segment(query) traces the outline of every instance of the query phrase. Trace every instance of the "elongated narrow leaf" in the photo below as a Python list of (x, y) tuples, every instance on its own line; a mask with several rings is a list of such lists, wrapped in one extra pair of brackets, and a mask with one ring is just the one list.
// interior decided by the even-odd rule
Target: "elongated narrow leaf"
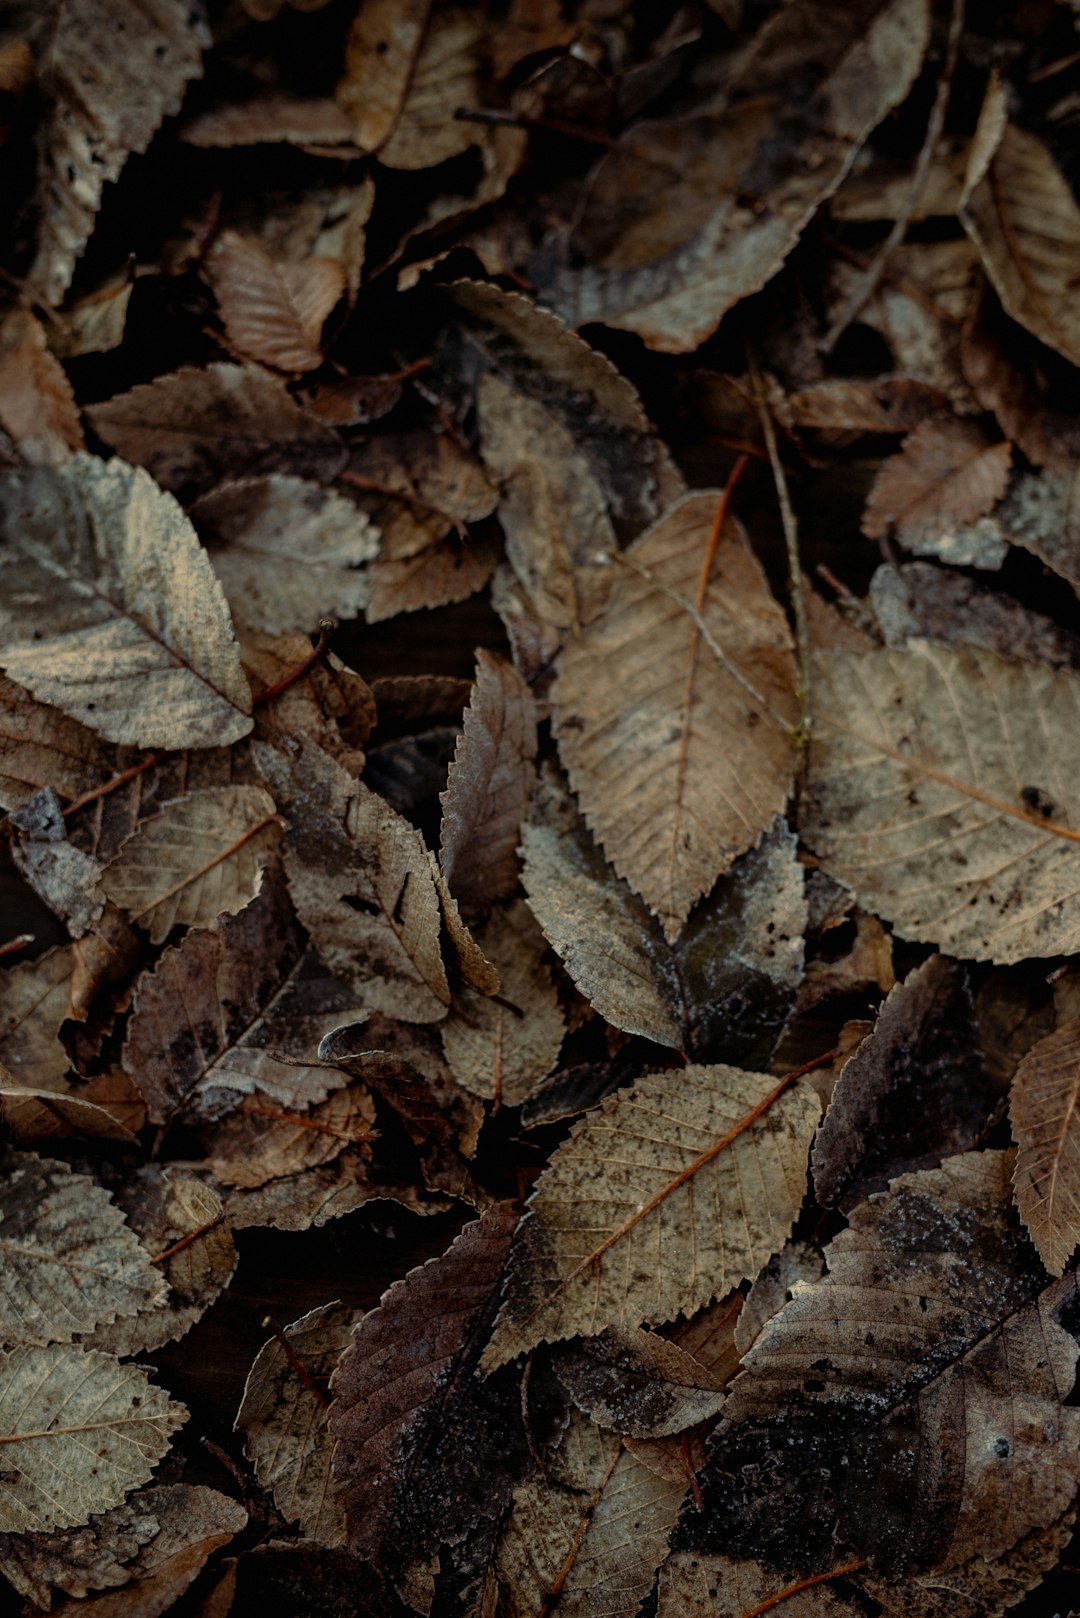
[(1010, 1113), (1018, 1150), (1015, 1178), (1015, 1193), (1019, 1211), (1049, 1271), (1060, 1274), (1080, 1239), (1080, 1019), (1074, 1019), (1035, 1045), (1023, 1059), (1015, 1073), (1010, 1099)]
[(815, 1092), (799, 1084), (779, 1090), (775, 1078), (724, 1066), (690, 1066), (676, 1073), (639, 1080), (631, 1089), (616, 1093), (575, 1126), (537, 1183), (512, 1254), (504, 1304), (482, 1364), (488, 1371), (543, 1341), (598, 1333), (608, 1326), (663, 1322), (693, 1311), (758, 1271), (784, 1241), (799, 1210), (806, 1187), (806, 1151), (820, 1112)]
[(165, 1283), (107, 1191), (87, 1176), (73, 1173), (65, 1164), (14, 1151), (3, 1160), (0, 1181), (0, 1339), (5, 1345), (63, 1342), (98, 1325), (154, 1307), (165, 1295)]
[(45, 1348), (21, 1347), (0, 1354), (0, 1447), (4, 1462), (0, 1480), (0, 1532), (19, 1532), (77, 1525), (114, 1505), (131, 1489), (146, 1481), (166, 1450), (172, 1434), (186, 1420), (187, 1412), (150, 1383), (145, 1372), (102, 1353), (71, 1346), (53, 1345)]
[(739, 525), (726, 521), (704, 589), (701, 581), (719, 496), (697, 493), (684, 499), (628, 550), (605, 611), (562, 651), (554, 695), (560, 754), (587, 821), (617, 871), (644, 897), (672, 941), (695, 902), (783, 809), (795, 772), (792, 730), (798, 719), (795, 664), (788, 626)]
[(1008, 963), (1030, 956), (1072, 953), (1080, 944), (1080, 757), (1073, 743), (1080, 717), (1080, 677), (1034, 664), (1010, 663), (976, 647), (914, 643), (910, 650), (826, 654), (815, 661), (810, 801), (803, 831), (808, 844), (869, 908), (892, 922), (903, 936), (932, 943), (953, 954)]
[(112, 741), (176, 749), (228, 744), (251, 730), (251, 700), (222, 591), (190, 523), (177, 504), (140, 469), (79, 454), (60, 467), (40, 469), (8, 481), (0, 498), (0, 603), (0, 661), (14, 680)]

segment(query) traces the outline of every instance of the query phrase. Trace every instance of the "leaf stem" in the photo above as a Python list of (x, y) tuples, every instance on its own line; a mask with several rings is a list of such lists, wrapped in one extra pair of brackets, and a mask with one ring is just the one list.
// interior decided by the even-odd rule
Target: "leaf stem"
[(859, 1558), (825, 1572), (799, 1580), (762, 1601), (743, 1614), (741, 1618), (758, 1618), (792, 1595), (818, 1584), (851, 1573), (865, 1566), (865, 1558)]
[(155, 1265), (162, 1264), (206, 1234), (224, 1222), (225, 1216), (223, 1208), (210, 1219), (192, 1231), (187, 1233), (165, 1250), (152, 1258), (150, 1262)]
[(282, 694), (307, 676), (323, 658), (328, 648), (330, 637), (337, 627), (336, 619), (325, 617), (319, 620), (317, 641), (307, 657), (272, 686), (268, 687), (258, 696), (253, 699), (253, 709), (264, 706)]
[(313, 1395), (324, 1410), (329, 1410), (330, 1402), (304, 1366), (289, 1342), (286, 1333), (271, 1315), (266, 1315), (261, 1322), (262, 1327), (271, 1331), (283, 1352), (292, 1370)]

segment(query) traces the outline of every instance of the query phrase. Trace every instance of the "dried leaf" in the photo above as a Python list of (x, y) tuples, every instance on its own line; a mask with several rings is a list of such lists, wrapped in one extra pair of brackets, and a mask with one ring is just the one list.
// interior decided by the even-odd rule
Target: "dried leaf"
[(227, 148), (283, 142), (301, 146), (315, 144), (326, 146), (350, 143), (353, 138), (352, 126), (341, 107), (331, 99), (296, 95), (282, 91), (268, 91), (239, 102), (213, 105), (201, 111), (183, 125), (181, 139), (199, 148)]
[(109, 1355), (72, 1346), (52, 1345), (48, 1347), (18, 1347), (0, 1354), (0, 1430), (4, 1435), (4, 1470), (0, 1480), (0, 1531), (15, 1532), (73, 1526), (86, 1522), (90, 1515), (116, 1505), (129, 1490), (145, 1482), (166, 1451), (173, 1432), (186, 1420), (187, 1412), (150, 1383), (144, 1371), (120, 1364)]
[(1039, 138), (1008, 122), (983, 174), (979, 161), (968, 173), (959, 218), (978, 249), (985, 271), (1007, 312), (1043, 342), (1075, 364), (1080, 364), (1080, 324), (1077, 320), (1072, 268), (1080, 251), (1080, 210), (1068, 182)]
[(581, 1120), (552, 1156), (530, 1199), (508, 1267), (505, 1300), (482, 1365), (489, 1371), (544, 1341), (591, 1334), (608, 1326), (661, 1322), (697, 1309), (756, 1272), (784, 1242), (805, 1193), (805, 1152), (818, 1118), (818, 1099), (806, 1085), (778, 1088), (775, 1079), (725, 1066), (689, 1066), (676, 1074), (640, 1079)]
[(924, 940), (958, 955), (1006, 962), (1073, 951), (1080, 933), (1071, 877), (1077, 836), (1068, 819), (1079, 792), (1071, 776), (1080, 688), (1076, 675), (1031, 664), (1008, 663), (981, 649), (916, 643), (911, 650), (822, 656), (816, 661), (810, 799), (803, 836), (836, 875), (857, 891), (863, 903), (892, 922), (903, 936)]
[(129, 1146), (136, 1144), (136, 1136), (113, 1111), (69, 1089), (37, 1088), (12, 1084), (4, 1071), (0, 1068), (0, 1113), (14, 1143), (24, 1146), (59, 1140), (98, 1140), (118, 1142)]
[(314, 256), (296, 264), (275, 262), (257, 241), (228, 230), (219, 237), (206, 261), (207, 274), (216, 298), (229, 346), (242, 356), (286, 373), (299, 373), (316, 369), (324, 359), (319, 340), (324, 322), (345, 290), (345, 271), (335, 259)]
[(427, 1198), (411, 1181), (369, 1168), (360, 1148), (345, 1152), (333, 1161), (299, 1175), (280, 1179), (253, 1190), (235, 1191), (227, 1198), (226, 1211), (230, 1228), (237, 1230), (266, 1225), (284, 1231), (305, 1231), (346, 1215), (373, 1199), (385, 1199), (401, 1205), (420, 1215), (444, 1212), (449, 1205), (444, 1198)]
[(315, 416), (300, 409), (280, 381), (255, 365), (218, 364), (201, 369), (186, 367), (91, 407), (87, 413), (96, 432), (129, 460), (146, 467), (158, 483), (187, 503), (222, 482), (262, 477), (280, 471), (325, 482), (335, 477), (345, 464), (346, 452), (334, 432)]
[[(246, 1382), (234, 1429), (244, 1434), (244, 1450), (262, 1487), (269, 1490), (285, 1521), (298, 1523), (302, 1536), (332, 1548), (345, 1545), (345, 1521), (333, 1488), (331, 1466), (333, 1442), (327, 1420), (328, 1403), (320, 1396), (363, 1315), (337, 1302), (310, 1311), (283, 1331), (296, 1362), (289, 1360), (278, 1337), (271, 1338), (258, 1353)], [(304, 1378), (297, 1372), (296, 1363), (303, 1368)]]
[(318, 1042), (343, 1017), (360, 1014), (344, 986), (325, 969), (300, 932), (279, 872), (271, 867), (256, 898), (234, 915), (221, 916), (165, 951), (152, 973), (140, 979), (124, 1051), (124, 1062), (147, 1100), (151, 1121), (164, 1124), (182, 1110), (191, 1116), (220, 1114), (258, 1089), (269, 1103), (293, 1112), (321, 1102), (341, 1081), (312, 1059)]
[(975, 424), (954, 420), (924, 422), (906, 438), (900, 452), (886, 460), (869, 496), (863, 521), (863, 532), (872, 539), (893, 536), (915, 554), (936, 554), (952, 560), (958, 534), (992, 509), (1006, 491), (1012, 450), (1008, 443), (992, 444)]
[(285, 863), (296, 912), (328, 966), (373, 1008), (410, 1021), (433, 1021), (442, 1018), (451, 998), (440, 949), (440, 908), (428, 853), (419, 834), (362, 784), (352, 780), (335, 762), (310, 743), (304, 743), (295, 772), (296, 802), (289, 806), (290, 829), (285, 841)]
[(673, 1341), (642, 1329), (610, 1326), (596, 1336), (557, 1351), (554, 1369), (576, 1405), (598, 1424), (626, 1436), (653, 1437), (679, 1433), (716, 1414), (722, 1405), (724, 1382)]
[[(675, 1549), (662, 1566), (659, 1579), (658, 1618), (741, 1618), (797, 1580), (795, 1572), (782, 1571), (751, 1560)], [(852, 1618), (852, 1609), (828, 1586), (820, 1584), (785, 1597), (783, 1604), (784, 1618)]]
[(203, 747), (233, 742), (251, 730), (251, 702), (221, 589), (186, 517), (144, 472), (116, 460), (106, 463), (81, 454), (56, 469), (44, 468), (10, 480), (5, 486), (0, 516), (6, 541), (7, 612), (0, 614), (1, 658), (11, 678), (113, 741), (151, 747)]
[[(475, 127), (454, 117), (459, 108), (474, 106), (479, 102), (478, 59), (480, 46), (486, 31), (483, 18), (466, 9), (435, 9), (412, 65), (411, 82), (392, 133), (379, 149), (379, 162), (393, 169), (411, 170), (426, 169), (466, 151), (476, 140)], [(355, 83), (348, 83), (349, 104), (354, 105)], [(411, 22), (408, 11), (394, 27)]]
[(1080, 1092), (1080, 1021), (1073, 1019), (1036, 1043), (1016, 1068), (1010, 1099), (1011, 1122), (1018, 1149), (1015, 1177), (1015, 1197), (1020, 1214), (1049, 1272), (1060, 1274), (1080, 1239), (1080, 1203), (1076, 1181), (1077, 1099)]
[(620, 875), (644, 897), (672, 942), (696, 901), (783, 809), (793, 779), (792, 729), (797, 722), (796, 673), (788, 626), (739, 525), (727, 519), (712, 562), (710, 527), (716, 515), (716, 495), (687, 496), (630, 548), (604, 613), (562, 649), (554, 695), (560, 754), (588, 823)]
[(73, 452), (85, 446), (74, 395), (62, 366), (47, 348), (45, 330), (28, 309), (13, 309), (0, 324), (0, 422), (29, 463), (37, 465), (59, 465)]
[(106, 868), (101, 879), (102, 892), (147, 929), (153, 942), (161, 943), (174, 925), (205, 926), (224, 912), (231, 914), (243, 908), (255, 895), (262, 881), (263, 857), (281, 838), (281, 825), (271, 796), (261, 787), (238, 786), (192, 792), (167, 804), (161, 812), (145, 821)]
[(685, 1491), (685, 1480), (670, 1482), (641, 1465), (616, 1436), (604, 1433), (580, 1417), (573, 1420), (551, 1469), (551, 1481), (528, 1483), (515, 1490), (513, 1509), (498, 1545), (496, 1572), (508, 1609), (520, 1613), (541, 1612), (556, 1590), (560, 1612), (571, 1618), (588, 1618), (602, 1599), (605, 1618), (633, 1618), (653, 1583)]
[(299, 1175), (333, 1159), (365, 1139), (376, 1120), (372, 1101), (362, 1085), (339, 1089), (322, 1102), (303, 1113), (284, 1111), (258, 1090), (243, 1099), (221, 1122), (203, 1129), (208, 1169), (224, 1186), (252, 1189), (279, 1178)]
[(72, 798), (103, 783), (111, 773), (110, 752), (93, 732), (45, 703), (36, 702), (25, 689), (0, 674), (0, 805), (11, 810), (39, 790), (52, 786), (61, 796)]
[(461, 1084), (473, 1094), (512, 1106), (520, 1106), (556, 1063), (564, 1032), (564, 1022), (551, 976), (541, 963), (546, 943), (527, 908), (519, 902), (506, 911), (496, 911), (476, 935), (481, 948), (499, 970), (500, 998), (496, 1001), (465, 991), (440, 1029), (446, 1058)]
[(198, 501), (192, 515), (209, 548), (214, 570), (221, 582), (235, 618), (269, 634), (313, 630), (323, 617), (355, 618), (367, 598), (367, 579), (358, 568), (376, 554), (378, 534), (362, 511), (345, 498), (296, 477), (273, 473), (262, 479), (225, 484)]
[(374, 151), (389, 138), (401, 115), (427, 23), (432, 0), (369, 0), (354, 16), (346, 44), (345, 74), (337, 89), (336, 99), (351, 120), (354, 141), (365, 151)]
[(459, 1537), (479, 1520), (498, 1513), (528, 1461), (513, 1384), (501, 1377), (497, 1383), (482, 1382), (473, 1375), (479, 1351), (496, 1308), (498, 1283), (517, 1214), (505, 1203), (465, 1229), (447, 1253), (398, 1281), (358, 1326), (334, 1376), (330, 1429), (336, 1440), (333, 1469), (346, 1519), (348, 1544), (355, 1554), (404, 1566), (431, 1555), (441, 1542)]
[(101, 915), (105, 901), (95, 891), (100, 871), (98, 864), (68, 841), (58, 798), (52, 788), (48, 787), (37, 793), (10, 816), (10, 823), (15, 833), (11, 846), (12, 863), (43, 902), (64, 922), (71, 937), (80, 939)]
[(66, 1164), (24, 1153), (9, 1153), (3, 1163), (4, 1176), (0, 1186), (0, 1249), (3, 1253), (3, 1298), (0, 1307), (0, 1343), (41, 1345), (65, 1341), (96, 1326), (155, 1306), (165, 1291), (160, 1275), (150, 1266), (149, 1258), (107, 1192), (85, 1175), (73, 1174)]
[(116, 180), (130, 154), (144, 151), (163, 120), (177, 112), (188, 81), (201, 75), (201, 55), (210, 38), (199, 13), (183, 0), (146, 0), (133, 10), (119, 0), (66, 0), (54, 18), (38, 64), (38, 78), (51, 103), (39, 132), (41, 215), (36, 256), (27, 280), (45, 304), (59, 304), (92, 230), (105, 185)]
[(401, 614), (461, 602), (483, 588), (491, 577), (499, 558), (499, 547), (491, 535), (461, 538), (450, 533), (415, 554), (398, 559), (377, 559), (368, 568), (369, 592), (365, 616), (370, 624)]
[(366, 1022), (336, 1028), (322, 1039), (317, 1050), (321, 1061), (334, 1064), (363, 1083), (386, 1101), (402, 1118), (412, 1139), (419, 1143), (432, 1135), (445, 1138), (449, 1132), (447, 1120), (424, 1074), (404, 1057), (371, 1048), (373, 1036), (367, 1032)]
[(71, 1065), (67, 1053), (56, 1035), (60, 1024), (70, 1013), (69, 1005), (73, 950), (66, 947), (51, 951), (34, 961), (20, 964), (0, 975), (0, 1059), (16, 1081), (48, 1089), (59, 1088)]
[(898, 567), (882, 564), (871, 579), (870, 600), (887, 646), (903, 649), (909, 640), (926, 638), (950, 644), (967, 643), (982, 646), (1001, 657), (1046, 663), (1053, 667), (1080, 667), (1080, 640), (1042, 614), (1032, 611), (1003, 593), (986, 589), (966, 574), (944, 570), (929, 563), (907, 563)]

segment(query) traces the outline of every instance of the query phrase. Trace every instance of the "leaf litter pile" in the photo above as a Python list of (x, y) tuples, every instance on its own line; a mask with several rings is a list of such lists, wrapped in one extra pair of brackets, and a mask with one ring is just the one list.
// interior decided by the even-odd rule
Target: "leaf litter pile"
[(962, 1618), (1078, 1609), (1080, 1177), (1080, 414), (1079, 36), (1075, 3), (714, 0), (677, 9), (641, 0), (212, 0), (57, 0), (8, 6), (0, 39), (5, 242), (0, 327), (0, 1560), (5, 1612), (239, 1618), (271, 1610), (331, 1618), (752, 1618)]

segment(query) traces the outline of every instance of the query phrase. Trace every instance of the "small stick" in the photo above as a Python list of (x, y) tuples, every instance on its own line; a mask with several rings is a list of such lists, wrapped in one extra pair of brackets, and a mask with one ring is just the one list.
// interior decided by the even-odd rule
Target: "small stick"
[(99, 787), (85, 793), (68, 804), (63, 811), (63, 818), (69, 817), (88, 804), (111, 793), (128, 782), (164, 760), (168, 756), (166, 749), (150, 755), (139, 763), (116, 775)]
[(779, 1604), (790, 1596), (815, 1585), (853, 1572), (866, 1565), (863, 1557), (819, 1574), (802, 1579), (769, 1597), (744, 1613), (741, 1618), (757, 1618)]
[(17, 953), (34, 941), (36, 935), (29, 933), (24, 933), (14, 937), (0, 945), (0, 957)]
[(152, 1258), (150, 1262), (155, 1265), (162, 1264), (219, 1225), (224, 1221), (225, 1216), (223, 1208), (218, 1214), (181, 1238), (165, 1250)]
[(328, 648), (330, 637), (338, 625), (333, 618), (327, 617), (319, 620), (317, 641), (308, 656), (280, 680), (266, 689), (253, 700), (253, 707), (257, 708), (267, 704), (307, 676), (322, 659)]
[(687, 1435), (684, 1431), (680, 1438), (680, 1447), (681, 1455), (687, 1474), (696, 1509), (700, 1514), (704, 1509), (704, 1500), (701, 1488), (690, 1453)]

